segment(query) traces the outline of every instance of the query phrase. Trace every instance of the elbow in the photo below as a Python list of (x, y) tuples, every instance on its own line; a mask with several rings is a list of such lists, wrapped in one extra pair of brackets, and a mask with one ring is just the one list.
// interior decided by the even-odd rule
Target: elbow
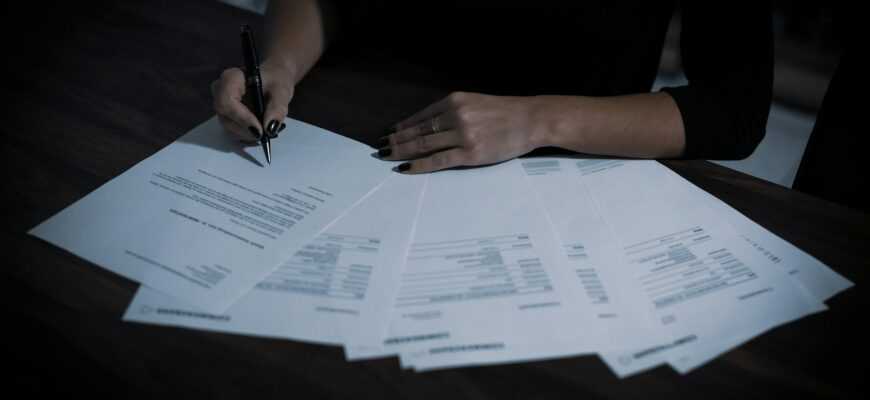
[(732, 155), (733, 160), (743, 160), (751, 156), (755, 151), (763, 139), (766, 133), (766, 123), (753, 123), (748, 126), (737, 128), (738, 130), (733, 148), (734, 151)]
[[(735, 107), (731, 108), (734, 137), (736, 142), (733, 147), (735, 160), (742, 160), (751, 156), (765, 137), (767, 124), (772, 100), (772, 81), (768, 80), (769, 85), (758, 85), (753, 96), (745, 97), (742, 101), (734, 103)], [(736, 106), (736, 104), (743, 104), (743, 106)]]
[(723, 107), (711, 107), (708, 111), (709, 120), (693, 124), (691, 118), (686, 125), (686, 147), (683, 158), (696, 159), (725, 160), (742, 160), (751, 156), (755, 151), (765, 136), (768, 110), (755, 113), (742, 109), (729, 112)]
[(685, 135), (685, 148), (681, 158), (690, 159), (731, 160), (741, 160), (750, 157), (758, 147), (765, 135), (770, 106), (769, 92), (758, 93), (757, 88), (744, 91), (724, 91), (707, 88), (685, 87), (668, 90), (675, 99), (682, 115)]
[(734, 142), (731, 147), (732, 153), (729, 158), (736, 160), (742, 160), (751, 156), (755, 151), (765, 136), (766, 132), (766, 127), (769, 114), (769, 101), (756, 106), (751, 110), (744, 110), (735, 112), (735, 116), (731, 118)]

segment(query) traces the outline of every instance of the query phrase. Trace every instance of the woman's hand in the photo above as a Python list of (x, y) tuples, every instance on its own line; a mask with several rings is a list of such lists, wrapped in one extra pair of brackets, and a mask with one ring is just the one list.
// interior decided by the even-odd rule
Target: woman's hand
[(543, 145), (541, 127), (538, 122), (538, 114), (546, 108), (546, 100), (538, 97), (507, 97), (455, 92), (396, 125), (396, 132), (381, 139), (383, 147), (378, 152), (379, 157), (388, 160), (412, 160), (399, 166), (398, 171), (408, 173), (425, 173), (460, 166), (475, 166), (495, 163), (517, 157)]
[(258, 119), (243, 101), (246, 89), (244, 72), (238, 68), (231, 68), (224, 70), (220, 77), (211, 84), (214, 110), (225, 130), (234, 134), (245, 144), (255, 144), (263, 132), (274, 138), (284, 127), (284, 120), (288, 111), (288, 105), (293, 96), (295, 79), (291, 70), (267, 62), (261, 65), (260, 69), (266, 105), (264, 117), (267, 127), (263, 127)]

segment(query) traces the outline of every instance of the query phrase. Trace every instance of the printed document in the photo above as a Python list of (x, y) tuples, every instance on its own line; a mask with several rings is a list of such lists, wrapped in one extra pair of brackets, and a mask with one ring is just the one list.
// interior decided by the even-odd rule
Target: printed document
[[(715, 197), (686, 181), (689, 189), (699, 202), (704, 201), (719, 215), (725, 217), (751, 246), (772, 263), (782, 267), (796, 284), (808, 291), (813, 298), (821, 302), (825, 301), (842, 291), (851, 287), (852, 283), (826, 266), (818, 260), (765, 229)], [(743, 333), (739, 333), (731, 337), (716, 338), (705, 341), (700, 340), (692, 344), (668, 351), (665, 356), (674, 369), (681, 373), (687, 373), (739, 345), (762, 333), (750, 331)]]
[[(791, 283), (781, 268), (774, 268), (707, 208), (688, 196), (679, 181), (674, 181), (660, 164), (648, 161), (602, 160), (560, 160), (555, 166), (540, 162), (549, 160), (534, 159), (532, 179), (565, 170), (570, 171), (574, 178), (565, 177), (561, 185), (551, 180), (545, 198), (574, 199), (578, 192), (560, 188), (583, 184), (617, 241), (623, 260), (609, 263), (592, 277), (589, 267), (579, 271), (593, 283), (602, 282), (609, 301), (616, 298), (623, 307), (613, 307), (615, 316), (622, 310), (641, 310), (656, 322), (658, 334), (649, 333), (653, 338), (663, 334), (671, 338), (656, 345), (606, 358), (622, 365), (642, 365), (671, 344), (692, 343), (715, 335), (728, 337), (748, 329), (768, 329), (822, 308)], [(601, 253), (589, 239), (584, 243), (571, 239), (581, 237), (583, 232), (573, 232), (563, 223), (559, 233), (563, 248), (573, 248), (579, 253)], [(403, 360), (417, 369), (464, 365), (444, 357), (412, 357), (403, 355)], [(552, 352), (543, 351), (532, 343), (512, 349), (504, 360), (555, 356)], [(565, 207), (549, 215), (554, 221), (575, 218), (573, 208)]]
[(776, 266), (756, 251), (704, 202), (691, 195), (686, 186), (686, 182), (655, 161), (597, 160), (578, 160), (575, 165), (584, 182), (597, 197), (603, 213), (619, 237), (630, 266), (625, 281), (635, 284), (634, 292), (645, 296), (649, 310), (671, 336), (670, 340), (655, 346), (624, 352), (618, 355), (608, 354), (603, 358), (621, 376), (621, 368), (645, 367), (669, 349), (686, 347), (709, 338), (730, 337), (748, 332), (759, 333), (776, 326), (824, 309), (823, 305), (794, 283), (783, 269)]
[(176, 301), (207, 312), (221, 313), (265, 278), (319, 232), (381, 183), (390, 172), (389, 166), (370, 156), (371, 149), (365, 145), (299, 121), (286, 119), (287, 128), (281, 139), (273, 143), (273, 163), (266, 167), (258, 160), (260, 148), (242, 149), (237, 140), (224, 132), (215, 118), (213, 118), (33, 229), (30, 233), (105, 268), (173, 297)]
[[(559, 246), (554, 257), (560, 270), (567, 273), (563, 289), (572, 291), (579, 308), (594, 318), (583, 323), (586, 334), (574, 337), (563, 343), (532, 341), (509, 343), (499, 352), (490, 352), (486, 358), (464, 359), (451, 354), (426, 354), (420, 357), (403, 354), (402, 363), (419, 370), (533, 360), (569, 356), (588, 353), (582, 349), (592, 346), (601, 351), (648, 346), (661, 342), (665, 336), (651, 327), (653, 323), (643, 309), (629, 308), (622, 300), (621, 289), (611, 274), (623, 260), (616, 238), (612, 235), (595, 202), (572, 170), (563, 168), (559, 159), (534, 159), (512, 161), (520, 164), (554, 228)], [(517, 176), (509, 179), (519, 181), (523, 177)]]
[(358, 352), (348, 348), (348, 357), (353, 359), (392, 354), (452, 354), (457, 357), (477, 360), (496, 355), (516, 342), (565, 343), (567, 338), (585, 334), (583, 329), (594, 317), (591, 312), (576, 311), (577, 303), (566, 287), (566, 274), (559, 270), (554, 259), (556, 241), (553, 232), (528, 183), (523, 179), (520, 165), (513, 161), (482, 168), (439, 172), (430, 176), (414, 237), (394, 305), (393, 316), (381, 351)]
[(310, 242), (225, 312), (220, 314), (207, 313), (179, 304), (161, 293), (143, 286), (139, 290), (125, 315), (124, 320), (298, 340), (339, 346), (349, 340), (367, 342), (381, 340), (389, 318), (396, 282), (402, 267), (426, 178), (393, 174), (376, 191)]

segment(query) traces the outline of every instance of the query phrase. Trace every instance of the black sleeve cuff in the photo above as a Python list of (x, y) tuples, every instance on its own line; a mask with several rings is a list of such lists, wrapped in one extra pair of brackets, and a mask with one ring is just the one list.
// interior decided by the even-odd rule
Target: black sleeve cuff
[(769, 103), (762, 103), (761, 107), (751, 107), (747, 104), (741, 104), (740, 99), (724, 91), (717, 91), (712, 88), (703, 88), (687, 86), (661, 88), (661, 91), (669, 94), (675, 101), (680, 111), (685, 133), (685, 147), (680, 159), (703, 159), (728, 160), (743, 159), (751, 155), (764, 136)]

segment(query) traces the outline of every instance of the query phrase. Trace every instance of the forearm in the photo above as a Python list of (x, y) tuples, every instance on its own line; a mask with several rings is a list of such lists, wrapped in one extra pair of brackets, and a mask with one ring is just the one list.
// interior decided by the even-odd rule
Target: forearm
[(685, 134), (680, 111), (673, 99), (666, 92), (607, 97), (539, 96), (540, 101), (532, 118), (536, 120), (534, 136), (535, 147), (552, 146), (589, 154), (645, 158), (667, 158), (681, 156), (685, 147)]
[(324, 27), (324, 20), (323, 11), (318, 4), (318, 0), (271, 0), (266, 11), (266, 42), (264, 63), (273, 65), (284, 69), (292, 76), (294, 84), (298, 83), (323, 54), (327, 43)]

